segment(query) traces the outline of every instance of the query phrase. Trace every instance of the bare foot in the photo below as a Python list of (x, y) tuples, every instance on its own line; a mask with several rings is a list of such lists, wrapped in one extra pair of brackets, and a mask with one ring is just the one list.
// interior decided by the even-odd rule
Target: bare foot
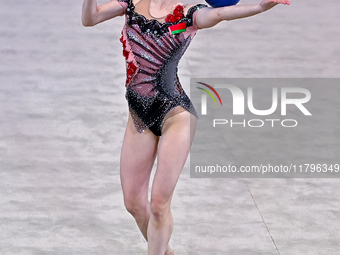
[(167, 249), (165, 253), (165, 255), (175, 255), (175, 254), (172, 250), (169, 245), (168, 245)]

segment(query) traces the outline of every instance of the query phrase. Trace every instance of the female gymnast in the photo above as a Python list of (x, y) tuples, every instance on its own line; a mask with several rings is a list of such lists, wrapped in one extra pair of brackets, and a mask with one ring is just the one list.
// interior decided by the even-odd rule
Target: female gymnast
[[(197, 114), (190, 100), (182, 88), (177, 75), (177, 66), (179, 61), (198, 29), (210, 28), (222, 21), (248, 17), (268, 10), (279, 4), (290, 5), (290, 0), (263, 0), (260, 4), (246, 5), (238, 5), (225, 7), (213, 8), (203, 4), (183, 4), (177, 0), (114, 0), (97, 6), (97, 0), (84, 0), (82, 12), (82, 22), (84, 26), (93, 26), (101, 22), (120, 16), (125, 16), (125, 22), (120, 40), (123, 47), (123, 55), (126, 59), (127, 77), (125, 85), (126, 89), (125, 95), (129, 108), (129, 115), (122, 146), (120, 161), (120, 174), (125, 207), (131, 213), (148, 244), (148, 255), (173, 255), (174, 253), (168, 244), (173, 230), (173, 220), (170, 208), (173, 193), (179, 177), (188, 155), (196, 128)], [(150, 174), (157, 155), (157, 167), (152, 185), (151, 196), (149, 202), (148, 193)]]

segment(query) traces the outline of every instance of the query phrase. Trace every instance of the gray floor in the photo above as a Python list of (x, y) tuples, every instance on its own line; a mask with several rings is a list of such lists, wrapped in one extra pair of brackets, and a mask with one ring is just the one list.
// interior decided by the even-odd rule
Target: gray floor
[[(124, 209), (119, 178), (119, 155), (128, 113), (124, 95), (125, 68), (119, 36), (125, 18), (120, 17), (91, 28), (82, 27), (80, 19), (82, 0), (26, 1), (12, 0), (1, 4), (0, 13), (0, 192), (0, 254), (68, 254), (101, 254), (146, 254), (146, 245), (131, 216)], [(172, 206), (175, 226), (171, 243), (177, 253), (184, 255), (194, 254), (265, 255), (333, 255), (340, 254), (340, 200), (339, 179), (282, 179), (190, 179), (187, 163), (176, 188)], [(300, 77), (338, 78), (340, 71), (338, 0), (324, 1), (293, 1), (291, 6), (280, 6), (265, 14), (242, 20), (221, 23), (212, 29), (199, 31), (180, 63), (179, 73), (183, 86), (188, 89), (190, 77)], [(241, 3), (257, 3), (249, 0)]]

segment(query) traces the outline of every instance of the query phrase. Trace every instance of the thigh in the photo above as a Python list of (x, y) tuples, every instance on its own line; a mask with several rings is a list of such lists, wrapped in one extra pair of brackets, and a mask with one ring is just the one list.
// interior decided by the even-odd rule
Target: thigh
[(187, 159), (194, 136), (197, 120), (194, 115), (187, 111), (182, 112), (168, 118), (163, 125), (162, 135), (158, 144), (157, 167), (152, 187), (151, 199), (156, 197), (164, 201), (170, 201), (174, 190), (183, 167)]
[(131, 197), (138, 199), (147, 199), (148, 193), (148, 188), (150, 175), (157, 151), (157, 146), (159, 138), (156, 136), (149, 130), (139, 134), (135, 127), (130, 114), (129, 115), (128, 122), (124, 136), (120, 160), (120, 175), (124, 198)]

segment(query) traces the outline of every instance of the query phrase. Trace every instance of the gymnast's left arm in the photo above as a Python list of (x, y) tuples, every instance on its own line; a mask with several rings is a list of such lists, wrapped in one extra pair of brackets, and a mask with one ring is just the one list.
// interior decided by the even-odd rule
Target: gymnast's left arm
[(214, 8), (210, 7), (206, 8), (203, 8), (197, 13), (195, 21), (198, 29), (209, 28), (214, 26), (220, 22), (224, 20), (230, 21), (231, 20), (243, 18), (252, 16), (261, 13), (270, 9), (279, 4), (289, 5), (291, 1), (287, 0), (263, 0), (260, 4), (248, 5), (237, 5), (229, 6)]

